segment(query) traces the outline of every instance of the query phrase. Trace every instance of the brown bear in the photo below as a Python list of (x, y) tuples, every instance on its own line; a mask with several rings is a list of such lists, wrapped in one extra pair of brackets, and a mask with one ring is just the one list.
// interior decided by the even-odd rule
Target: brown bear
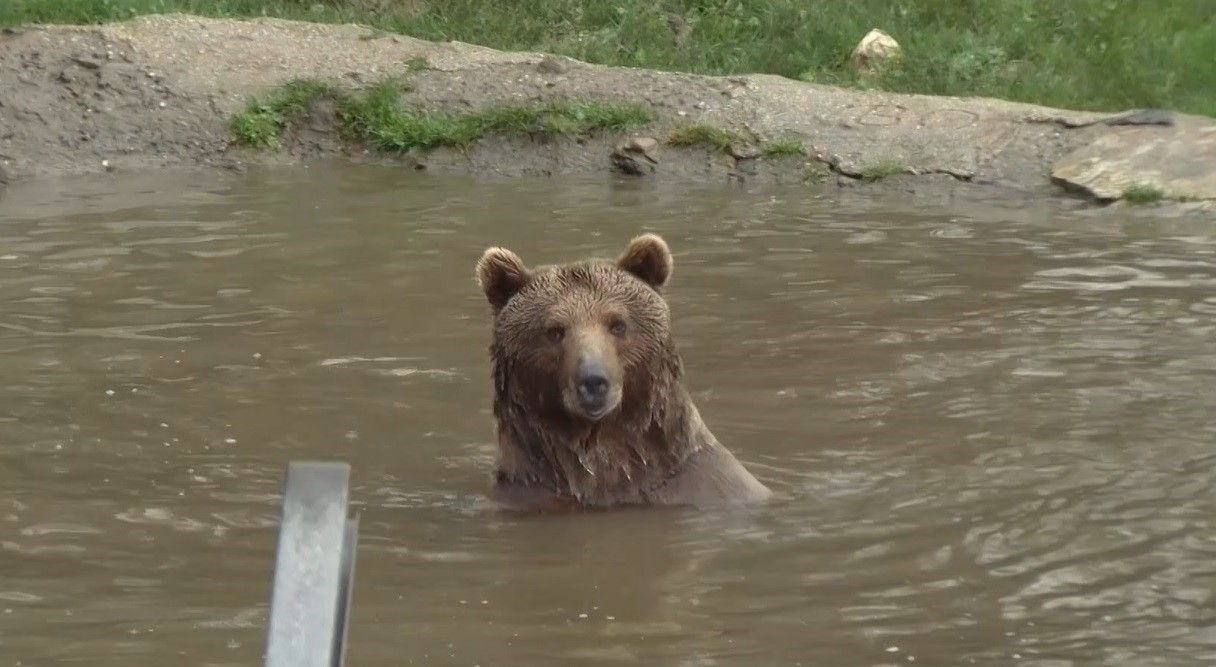
[(667, 243), (655, 234), (636, 236), (615, 261), (597, 259), (528, 268), (517, 254), (498, 246), (487, 249), (476, 264), (476, 278), (493, 311), (491, 358), (498, 451), (493, 496), (514, 507), (584, 509), (628, 505), (702, 505), (764, 501), (773, 495), (710, 433), (685, 387), (682, 361), (672, 337), (669, 306), (662, 293), (673, 271), (673, 259)]

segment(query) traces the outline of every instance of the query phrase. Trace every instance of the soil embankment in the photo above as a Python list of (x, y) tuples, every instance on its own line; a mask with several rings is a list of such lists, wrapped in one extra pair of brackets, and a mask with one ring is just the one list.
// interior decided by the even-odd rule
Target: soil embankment
[[(896, 176), (908, 179), (1047, 192), (1076, 191), (1104, 201), (1123, 198), (1128, 191), (1181, 200), (1216, 202), (1216, 120), (1179, 114), (1149, 113), (1115, 120), (1116, 115), (1074, 112), (980, 98), (943, 98), (841, 89), (764, 75), (716, 77), (599, 66), (531, 53), (508, 53), (461, 43), (433, 43), (352, 25), (338, 26), (273, 20), (220, 20), (168, 14), (90, 28), (53, 26), (0, 34), (0, 180), (69, 173), (207, 165), (235, 168), (254, 161), (310, 159), (337, 155), (364, 160), (377, 157), (338, 140), (333, 119), (318, 111), (289, 133), (281, 150), (266, 154), (233, 144), (228, 121), (254, 97), (294, 78), (309, 77), (360, 87), (413, 69), (403, 102), (432, 110), (458, 111), (569, 98), (642, 102), (656, 110), (655, 125), (629, 135), (659, 137), (653, 176), (714, 180), (792, 180), (816, 178), (852, 183)], [(409, 158), (420, 166), (509, 175), (538, 175), (619, 169), (611, 155), (623, 136), (485, 139), (466, 150), (442, 149)], [(807, 154), (770, 157), (748, 149), (664, 148), (663, 133), (685, 122), (723, 128), (758, 142), (800, 140)]]

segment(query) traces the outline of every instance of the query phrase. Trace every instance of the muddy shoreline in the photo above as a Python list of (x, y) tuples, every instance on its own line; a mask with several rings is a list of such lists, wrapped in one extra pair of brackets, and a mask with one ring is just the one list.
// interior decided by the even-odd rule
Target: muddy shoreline
[[(32, 27), (0, 34), (0, 182), (51, 176), (180, 167), (232, 169), (335, 158), (373, 162), (396, 161), (408, 167), (500, 176), (538, 176), (618, 172), (611, 157), (614, 147), (631, 136), (660, 136), (673, 126), (693, 122), (725, 128), (762, 140), (799, 140), (807, 156), (736, 156), (709, 148), (661, 148), (653, 174), (638, 178), (725, 183), (812, 182), (845, 187), (990, 190), (996, 195), (1077, 197), (1103, 204), (1120, 199), (1122, 188), (1143, 182), (1170, 198), (1204, 209), (1216, 200), (1216, 121), (1170, 113), (1165, 123), (1109, 125), (1112, 114), (1074, 112), (980, 98), (943, 98), (841, 89), (765, 75), (717, 77), (600, 66), (533, 53), (508, 53), (461, 43), (433, 43), (353, 25), (325, 25), (269, 19), (224, 20), (164, 14), (96, 27)], [(234, 144), (227, 123), (251, 98), (296, 77), (312, 77), (358, 88), (403, 72), (420, 61), (426, 65), (412, 72), (404, 102), (428, 109), (456, 111), (570, 98), (643, 102), (655, 110), (655, 125), (626, 135), (482, 140), (467, 151), (442, 149), (401, 158), (384, 156), (340, 141), (332, 118), (317, 112), (287, 135), (280, 150), (263, 153)], [(890, 165), (895, 176), (879, 180), (857, 178), (873, 165)]]

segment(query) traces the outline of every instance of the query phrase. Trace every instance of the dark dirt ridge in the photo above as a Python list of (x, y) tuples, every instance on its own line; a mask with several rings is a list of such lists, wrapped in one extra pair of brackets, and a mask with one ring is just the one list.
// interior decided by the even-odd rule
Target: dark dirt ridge
[[(1021, 196), (1079, 191), (1099, 200), (1117, 200), (1126, 184), (1144, 182), (1180, 199), (1216, 201), (1216, 121), (1167, 113), (1145, 126), (1106, 123), (1113, 115), (1064, 111), (982, 98), (948, 98), (841, 89), (765, 75), (717, 77), (600, 66), (534, 53), (508, 53), (461, 43), (433, 43), (353, 25), (325, 25), (269, 19), (227, 20), (161, 14), (98, 27), (37, 27), (0, 34), (0, 180), (104, 171), (204, 166), (239, 169), (249, 164), (334, 158), (382, 161), (387, 158), (337, 141), (333, 118), (322, 106), (273, 153), (263, 154), (231, 144), (227, 122), (250, 98), (298, 76), (327, 79), (358, 87), (407, 71), (412, 60), (424, 58), (428, 66), (413, 73), (405, 102), (432, 109), (465, 110), (496, 104), (575, 98), (646, 102), (659, 114), (655, 126), (630, 135), (660, 137), (676, 123), (699, 122), (734, 130), (761, 141), (798, 138), (808, 150), (808, 157), (738, 157), (710, 149), (659, 149), (653, 178), (709, 182), (823, 181), (856, 187), (859, 175), (876, 168), (901, 174), (867, 187), (988, 187)], [(485, 139), (467, 151), (443, 149), (405, 160), (414, 166), (487, 175), (528, 176), (619, 171), (610, 156), (625, 136), (559, 137), (543, 139)], [(1165, 174), (1168, 164), (1190, 159), (1184, 174)], [(1136, 155), (1146, 155), (1150, 165), (1128, 162)]]

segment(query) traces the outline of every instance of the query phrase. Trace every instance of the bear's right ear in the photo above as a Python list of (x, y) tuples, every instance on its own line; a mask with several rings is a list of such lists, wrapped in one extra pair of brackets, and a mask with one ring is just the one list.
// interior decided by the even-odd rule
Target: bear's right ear
[(617, 259), (618, 267), (633, 275), (660, 292), (670, 279), (673, 268), (673, 257), (667, 244), (659, 235), (648, 233), (636, 237), (631, 240), (626, 249)]
[(476, 275), (478, 283), (495, 313), (502, 309), (512, 297), (522, 289), (531, 279), (531, 274), (521, 258), (511, 251), (500, 247), (491, 247), (484, 252), (476, 265)]

